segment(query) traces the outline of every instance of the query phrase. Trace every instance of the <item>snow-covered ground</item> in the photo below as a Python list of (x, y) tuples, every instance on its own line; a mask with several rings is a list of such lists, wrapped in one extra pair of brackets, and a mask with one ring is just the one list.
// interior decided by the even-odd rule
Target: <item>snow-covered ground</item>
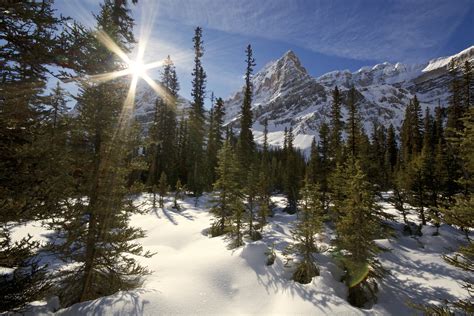
[[(171, 199), (164, 210), (151, 210), (147, 214), (133, 216), (132, 225), (141, 227), (147, 231), (147, 237), (141, 241), (145, 249), (157, 253), (152, 259), (140, 258), (141, 263), (153, 271), (147, 278), (142, 288), (79, 304), (58, 311), (56, 315), (139, 315), (198, 314), (211, 315), (250, 314), (267, 315), (304, 314), (357, 315), (361, 314), (392, 315), (404, 315), (416, 313), (407, 304), (408, 300), (418, 303), (435, 303), (446, 299), (465, 298), (466, 294), (459, 282), (467, 276), (462, 271), (447, 264), (440, 258), (441, 253), (452, 253), (463, 239), (462, 233), (444, 224), (440, 230), (440, 236), (431, 236), (435, 229), (430, 226), (424, 228), (422, 237), (417, 238), (401, 235), (401, 221), (392, 223), (397, 230), (397, 238), (377, 240), (378, 244), (391, 250), (378, 255), (388, 274), (379, 283), (379, 301), (370, 310), (356, 309), (346, 302), (346, 286), (339, 281), (341, 272), (332, 259), (330, 252), (315, 254), (322, 273), (309, 284), (303, 285), (290, 280), (294, 267), (291, 259), (283, 255), (284, 248), (292, 241), (290, 227), (296, 216), (283, 213), (284, 199), (278, 196), (272, 198), (278, 207), (264, 230), (263, 240), (255, 242), (247, 240), (245, 246), (229, 251), (228, 241), (225, 237), (209, 238), (206, 233), (212, 219), (208, 211), (210, 206), (209, 197), (203, 196), (195, 208), (194, 199), (190, 198), (180, 202), (182, 211), (171, 209)], [(38, 223), (30, 223), (16, 229), (14, 237), (19, 238), (29, 233), (43, 240), (48, 232)], [(265, 250), (274, 243), (277, 258), (273, 266), (266, 266)], [(333, 232), (328, 226), (319, 238), (319, 243), (327, 248)], [(54, 314), (38, 302), (30, 314), (41, 315)], [(381, 204), (388, 212), (397, 213), (387, 202)], [(148, 196), (142, 196), (137, 202), (144, 202)], [(417, 220), (414, 214), (409, 219)]]

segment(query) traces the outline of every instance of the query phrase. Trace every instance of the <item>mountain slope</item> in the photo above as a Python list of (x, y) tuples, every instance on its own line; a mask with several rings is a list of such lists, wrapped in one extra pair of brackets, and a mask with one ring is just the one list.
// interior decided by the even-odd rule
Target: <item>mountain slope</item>
[[(356, 98), (366, 131), (370, 133), (374, 122), (378, 122), (388, 127), (391, 123), (396, 127), (400, 127), (406, 105), (416, 94), (423, 107), (433, 108), (439, 104), (444, 106), (448, 104), (449, 93), (448, 89), (449, 79), (447, 68), (449, 61), (453, 59), (460, 65), (467, 60), (474, 61), (474, 45), (456, 55), (435, 59), (423, 64), (413, 65), (383, 63), (370, 67), (364, 67), (353, 73), (347, 70), (330, 72), (317, 78), (311, 77), (293, 52), (289, 51), (279, 59), (266, 65), (253, 77), (254, 97), (252, 107), (254, 115), (253, 131), (257, 142), (261, 142), (264, 118), (269, 120), (269, 143), (279, 146), (283, 143), (283, 129), (293, 126), (295, 137), (295, 145), (303, 149), (308, 149), (321, 124), (328, 121), (331, 101), (331, 91), (337, 85), (342, 93), (344, 103), (350, 88), (353, 84), (358, 92)], [(226, 122), (237, 129), (240, 109), (243, 99), (243, 90), (236, 93), (225, 102), (226, 112)], [(343, 115), (347, 114), (344, 108)]]
[[(138, 82), (135, 100), (135, 116), (138, 121), (142, 124), (144, 130), (147, 131), (149, 124), (153, 121), (155, 110), (155, 104), (158, 94), (147, 83), (142, 80)], [(185, 113), (191, 106), (191, 102), (183, 97), (178, 95), (177, 115), (178, 119), (183, 112)]]

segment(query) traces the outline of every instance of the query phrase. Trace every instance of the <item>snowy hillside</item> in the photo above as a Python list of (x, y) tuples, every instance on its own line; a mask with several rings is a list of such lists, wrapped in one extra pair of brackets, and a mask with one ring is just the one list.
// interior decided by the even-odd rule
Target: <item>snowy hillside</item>
[[(446, 65), (453, 58), (460, 64), (467, 60), (474, 60), (474, 45), (458, 54), (450, 57), (439, 58), (423, 64), (411, 65), (383, 63), (370, 67), (364, 67), (353, 73), (347, 70), (330, 72), (317, 78), (311, 77), (293, 52), (289, 51), (279, 59), (264, 66), (253, 78), (254, 92), (253, 110), (255, 122), (253, 128), (257, 143), (262, 141), (262, 124), (265, 118), (269, 121), (269, 140), (272, 145), (282, 145), (284, 128), (293, 126), (296, 146), (306, 150), (310, 145), (312, 137), (317, 134), (321, 123), (328, 120), (331, 98), (331, 91), (337, 85), (342, 92), (343, 102), (353, 84), (358, 92), (357, 101), (364, 123), (365, 130), (370, 133), (374, 120), (387, 126), (392, 123), (396, 128), (400, 126), (406, 105), (416, 94), (423, 106), (433, 108), (439, 104), (446, 106), (448, 102), (448, 86), (449, 80)], [(226, 101), (226, 121), (238, 128), (238, 115), (243, 99), (243, 94), (240, 90)]]
[[(145, 214), (133, 216), (131, 224), (147, 230), (147, 237), (140, 241), (145, 249), (157, 253), (149, 259), (138, 258), (141, 262), (154, 272), (146, 278), (142, 288), (74, 305), (66, 309), (60, 310), (55, 315), (143, 315), (196, 314), (201, 315), (218, 314), (223, 315), (246, 314), (271, 315), (277, 314), (360, 315), (406, 315), (415, 313), (407, 304), (410, 300), (419, 303), (436, 303), (444, 299), (464, 298), (466, 293), (458, 282), (466, 277), (465, 273), (444, 262), (441, 257), (442, 253), (451, 253), (464, 238), (460, 231), (446, 225), (441, 226), (440, 236), (432, 236), (434, 226), (423, 226), (423, 237), (403, 236), (401, 218), (390, 223), (395, 230), (395, 237), (375, 241), (389, 250), (378, 255), (382, 265), (389, 271), (379, 283), (378, 303), (368, 309), (356, 309), (346, 301), (347, 288), (340, 280), (342, 272), (333, 259), (328, 242), (334, 237), (331, 228), (327, 226), (324, 233), (319, 236), (318, 245), (328, 250), (315, 255), (321, 270), (321, 276), (313, 278), (311, 284), (303, 285), (290, 280), (295, 267), (293, 258), (284, 256), (283, 251), (292, 241), (290, 230), (296, 217), (281, 211), (285, 204), (283, 197), (275, 196), (273, 200), (277, 206), (263, 233), (263, 240), (255, 242), (247, 240), (245, 246), (232, 250), (227, 249), (228, 243), (225, 237), (209, 238), (206, 233), (211, 221), (209, 196), (202, 197), (196, 208), (192, 197), (180, 202), (183, 211), (173, 211), (170, 200), (165, 209), (152, 210), (149, 196), (142, 196), (136, 202), (149, 211)], [(29, 233), (41, 240), (55, 237), (52, 233), (44, 230), (38, 222), (15, 228), (15, 238), (19, 238)], [(55, 305), (52, 299), (47, 306), (41, 302), (35, 303), (30, 315), (51, 315)], [(266, 266), (265, 251), (274, 244), (277, 257), (273, 266)], [(392, 206), (383, 202), (382, 206), (390, 213), (396, 213)], [(49, 262), (52, 270), (61, 268), (61, 262)], [(413, 214), (409, 219), (416, 222), (418, 218)], [(48, 261), (51, 257), (44, 255), (43, 260)]]

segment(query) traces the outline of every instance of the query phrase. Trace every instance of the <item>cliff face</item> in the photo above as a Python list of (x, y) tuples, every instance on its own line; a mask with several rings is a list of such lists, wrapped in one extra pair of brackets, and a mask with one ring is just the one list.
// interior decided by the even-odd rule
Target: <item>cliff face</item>
[[(262, 141), (263, 121), (268, 118), (269, 126), (269, 139), (272, 145), (282, 145), (284, 128), (293, 126), (296, 146), (305, 149), (309, 148), (313, 136), (317, 135), (321, 123), (328, 120), (331, 100), (331, 91), (337, 85), (345, 102), (349, 89), (353, 84), (357, 91), (357, 104), (361, 113), (366, 131), (370, 132), (375, 121), (388, 126), (392, 124), (396, 127), (400, 126), (406, 105), (416, 94), (423, 106), (433, 108), (439, 104), (447, 107), (449, 95), (449, 75), (447, 69), (448, 62), (453, 59), (460, 65), (467, 60), (474, 61), (474, 46), (452, 56), (435, 59), (423, 64), (411, 65), (383, 63), (370, 67), (364, 67), (353, 73), (346, 70), (327, 73), (317, 78), (311, 77), (293, 52), (289, 51), (279, 59), (266, 65), (253, 78), (254, 94), (253, 105), (254, 121), (253, 130), (257, 142)], [(237, 128), (240, 109), (243, 99), (243, 90), (237, 92), (225, 102), (226, 114), (226, 122)], [(347, 114), (344, 108), (343, 115)]]

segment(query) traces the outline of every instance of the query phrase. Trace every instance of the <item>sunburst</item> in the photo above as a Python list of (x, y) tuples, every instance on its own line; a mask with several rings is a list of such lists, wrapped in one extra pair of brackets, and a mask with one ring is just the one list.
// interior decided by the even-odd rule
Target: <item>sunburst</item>
[(144, 36), (138, 45), (137, 55), (135, 59), (131, 59), (106, 33), (102, 31), (96, 32), (96, 37), (103, 45), (120, 58), (127, 68), (109, 73), (100, 74), (88, 77), (92, 80), (98, 82), (103, 82), (126, 76), (131, 76), (131, 80), (127, 95), (124, 101), (120, 117), (119, 128), (117, 132), (125, 129), (134, 110), (137, 86), (139, 79), (143, 79), (167, 104), (171, 103), (173, 98), (168, 91), (155, 82), (146, 71), (159, 67), (163, 65), (165, 61), (156, 61), (148, 63), (143, 63), (143, 58), (147, 43), (147, 36)]

